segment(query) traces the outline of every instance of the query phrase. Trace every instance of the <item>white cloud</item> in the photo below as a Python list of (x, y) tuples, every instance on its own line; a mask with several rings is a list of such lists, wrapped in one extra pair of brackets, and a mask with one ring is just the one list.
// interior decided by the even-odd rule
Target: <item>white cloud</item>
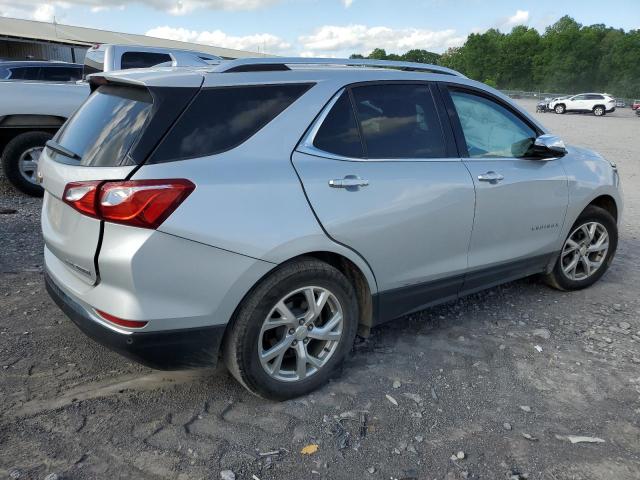
[(502, 30), (509, 31), (514, 27), (520, 25), (528, 25), (530, 18), (530, 12), (523, 10), (517, 10), (515, 14), (503, 20), (503, 21), (499, 26)]
[(200, 9), (217, 10), (231, 10), (235, 11), (246, 10), (254, 10), (276, 4), (283, 0), (63, 0), (46, 2), (42, 0), (0, 0), (0, 15), (7, 16), (14, 16), (22, 18), (34, 18), (38, 9), (57, 6), (64, 8), (75, 7), (87, 7), (93, 12), (98, 12), (113, 8), (121, 8), (134, 3), (167, 12), (173, 15), (183, 15)]
[(51, 22), (54, 20), (55, 12), (55, 7), (50, 4), (40, 4), (34, 11), (32, 16), (34, 20), (46, 22)]
[(415, 48), (426, 49), (436, 51), (443, 51), (450, 47), (462, 45), (466, 37), (457, 35), (455, 30), (451, 29), (437, 31), (413, 28), (397, 29), (382, 26), (370, 27), (363, 25), (355, 25), (341, 26), (325, 25), (315, 30), (311, 35), (298, 37), (301, 48), (307, 53), (311, 52), (316, 55), (337, 56), (344, 56), (353, 53), (369, 54), (374, 48), (385, 48), (388, 52), (402, 53)]
[(345, 8), (349, 8), (353, 3), (354, 0), (342, 0), (342, 2)]
[(72, 6), (68, 1), (53, 1), (45, 2), (41, 0), (0, 0), (0, 16), (20, 18), (48, 22), (52, 22), (54, 19), (59, 20), (65, 16), (60, 9), (65, 10)]
[(188, 42), (193, 42), (234, 49), (256, 51), (256, 52), (279, 53), (290, 49), (292, 45), (281, 38), (271, 34), (265, 33), (254, 34), (245, 36), (237, 36), (229, 35), (220, 30), (208, 31), (200, 31), (190, 30), (183, 28), (175, 28), (167, 26), (160, 26), (152, 29), (146, 32), (146, 35), (163, 38)]

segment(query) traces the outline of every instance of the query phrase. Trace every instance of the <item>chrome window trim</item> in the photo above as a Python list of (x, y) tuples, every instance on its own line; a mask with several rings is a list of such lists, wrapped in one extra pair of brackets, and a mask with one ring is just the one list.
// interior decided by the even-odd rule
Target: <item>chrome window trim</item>
[(315, 119), (310, 128), (301, 141), (295, 151), (317, 157), (340, 161), (357, 162), (370, 162), (368, 163), (379, 162), (461, 162), (462, 158), (456, 157), (428, 158), (368, 158), (346, 157), (319, 149), (314, 144), (315, 138), (320, 128), (331, 110), (341, 96), (346, 91), (346, 87), (343, 87), (335, 94), (325, 106), (318, 117)]

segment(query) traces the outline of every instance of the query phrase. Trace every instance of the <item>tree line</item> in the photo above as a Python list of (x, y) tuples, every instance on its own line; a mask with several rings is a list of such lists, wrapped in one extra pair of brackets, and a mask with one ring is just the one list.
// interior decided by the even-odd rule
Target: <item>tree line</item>
[(411, 50), (401, 55), (389, 54), (383, 49), (375, 49), (366, 57), (355, 54), (350, 57), (409, 61), (442, 65), (459, 71), (471, 78), (502, 89), (572, 93), (589, 92), (606, 92), (619, 97), (640, 98), (640, 30), (625, 31), (600, 24), (584, 26), (568, 16), (564, 16), (541, 34), (535, 29), (524, 26), (514, 27), (510, 33), (503, 33), (496, 29), (490, 29), (483, 33), (470, 34), (463, 46), (449, 49), (442, 55), (419, 49)]

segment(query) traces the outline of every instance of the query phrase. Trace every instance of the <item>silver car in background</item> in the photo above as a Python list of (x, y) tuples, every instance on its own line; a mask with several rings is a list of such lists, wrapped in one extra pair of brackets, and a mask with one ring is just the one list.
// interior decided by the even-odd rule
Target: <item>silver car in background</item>
[(431, 65), (364, 60), (274, 59), (237, 60), (206, 68), (158, 68), (92, 76), (92, 95), (58, 133), (41, 156), (39, 176), (46, 191), (42, 213), (47, 289), (61, 308), (86, 334), (128, 357), (159, 369), (214, 365), (220, 354), (232, 374), (252, 393), (268, 398), (285, 399), (308, 393), (334, 376), (351, 349), (357, 331), (364, 335), (380, 323), (508, 281), (539, 273), (553, 287), (571, 291), (589, 286), (605, 274), (616, 250), (622, 202), (617, 167), (594, 152), (566, 146), (507, 97), (454, 71)]

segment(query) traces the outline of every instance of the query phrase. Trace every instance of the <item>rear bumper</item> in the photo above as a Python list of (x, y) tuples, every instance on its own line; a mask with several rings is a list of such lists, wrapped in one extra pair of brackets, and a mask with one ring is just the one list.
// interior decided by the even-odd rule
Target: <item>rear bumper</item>
[(210, 366), (214, 366), (217, 362), (219, 350), (225, 329), (225, 325), (154, 332), (143, 332), (119, 333), (102, 325), (90, 316), (85, 309), (57, 286), (49, 275), (45, 272), (45, 281), (47, 290), (50, 296), (69, 318), (75, 323), (78, 328), (95, 341), (128, 358), (149, 367), (164, 370)]

